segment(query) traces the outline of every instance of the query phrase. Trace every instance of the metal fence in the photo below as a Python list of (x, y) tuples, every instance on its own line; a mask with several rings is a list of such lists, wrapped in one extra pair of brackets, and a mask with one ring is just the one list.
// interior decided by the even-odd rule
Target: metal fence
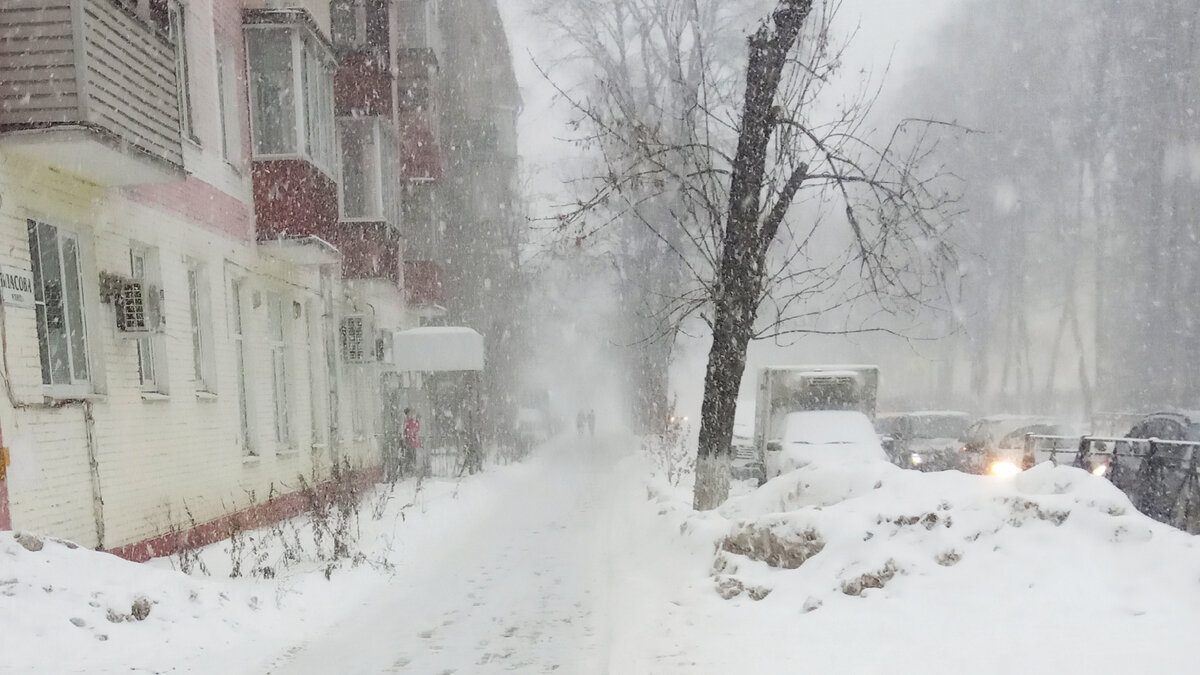
[(1200, 477), (1197, 470), (1197, 462), (1200, 458), (1200, 442), (1104, 436), (1088, 436), (1076, 437), (1030, 434), (1025, 437), (1025, 455), (1037, 461), (1048, 459), (1056, 464), (1069, 464), (1105, 477), (1129, 496), (1135, 507), (1150, 517), (1192, 533), (1200, 533)]

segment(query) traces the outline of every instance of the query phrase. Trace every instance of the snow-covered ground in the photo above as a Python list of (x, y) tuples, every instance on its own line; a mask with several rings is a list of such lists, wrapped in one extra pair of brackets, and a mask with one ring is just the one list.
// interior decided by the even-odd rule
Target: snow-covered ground
[[(41, 551), (29, 551), (5, 535), (0, 541), (0, 672), (387, 673), (727, 673), (731, 672), (944, 673), (1193, 673), (1190, 633), (1200, 622), (1200, 555), (1194, 538), (1143, 518), (1112, 485), (1078, 470), (1040, 466), (1013, 479), (903, 471), (884, 463), (812, 464), (736, 497), (715, 513), (694, 513), (686, 485), (675, 487), (648, 475), (649, 465), (628, 436), (555, 440), (525, 462), (461, 480), (401, 486), (382, 520), (364, 517), (362, 543), (369, 564), (338, 569), (328, 582), (317, 566), (299, 566), (270, 580), (189, 577), (167, 569), (166, 561), (141, 566), (47, 541)], [(211, 569), (219, 574), (227, 543), (204, 552)], [(144, 620), (125, 620), (139, 596), (152, 603)]]

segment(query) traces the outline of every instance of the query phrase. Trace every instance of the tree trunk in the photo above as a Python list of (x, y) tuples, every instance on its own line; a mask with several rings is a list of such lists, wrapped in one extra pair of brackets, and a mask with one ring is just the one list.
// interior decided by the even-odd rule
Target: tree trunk
[[(694, 494), (694, 508), (702, 510), (715, 508), (728, 497), (730, 476), (730, 453), (737, 396), (745, 367), (746, 353), (751, 333), (735, 309), (719, 302), (715, 311), (713, 340), (708, 359), (702, 408)], [(750, 301), (751, 315), (749, 326), (753, 324), (753, 300)]]
[[(728, 497), (730, 449), (737, 396), (745, 367), (746, 351), (754, 329), (758, 302), (764, 281), (766, 251), (779, 222), (760, 227), (760, 209), (767, 151), (776, 121), (773, 107), (785, 63), (812, 8), (812, 0), (780, 0), (769, 22), (763, 24), (750, 39), (745, 94), (736, 156), (733, 164), (721, 260), (714, 292), (713, 341), (709, 354), (702, 407), (694, 493), (694, 509), (714, 509)], [(781, 203), (766, 212), (781, 219), (793, 194), (780, 197)], [(807, 170), (800, 167), (798, 176)]]

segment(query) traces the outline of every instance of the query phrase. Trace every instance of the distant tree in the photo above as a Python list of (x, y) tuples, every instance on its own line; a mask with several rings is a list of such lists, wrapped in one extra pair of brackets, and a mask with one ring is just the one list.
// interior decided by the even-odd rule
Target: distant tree
[(905, 82), (906, 107), (913, 101), (983, 132), (939, 155), (963, 180), (963, 206), (970, 211), (953, 236), (959, 248), (970, 255), (960, 313), (974, 392), (981, 407), (1048, 410), (1067, 401), (1087, 410), (1146, 410), (1158, 407), (1194, 407), (1200, 383), (1200, 362), (1193, 356), (1200, 316), (1200, 247), (1195, 246), (1200, 205), (1200, 171), (1194, 149), (1199, 147), (1200, 6), (1192, 1), (1065, 0), (1061, 2), (968, 0), (951, 13), (932, 43), (938, 56)]

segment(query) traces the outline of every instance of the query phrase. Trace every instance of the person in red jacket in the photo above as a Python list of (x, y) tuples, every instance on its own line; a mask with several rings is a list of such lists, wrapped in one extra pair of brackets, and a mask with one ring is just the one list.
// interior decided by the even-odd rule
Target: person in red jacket
[(402, 444), (403, 456), (402, 461), (404, 465), (402, 470), (407, 474), (411, 474), (415, 467), (416, 457), (416, 451), (421, 447), (420, 428), (419, 420), (410, 408), (405, 408), (404, 412), (403, 439)]

